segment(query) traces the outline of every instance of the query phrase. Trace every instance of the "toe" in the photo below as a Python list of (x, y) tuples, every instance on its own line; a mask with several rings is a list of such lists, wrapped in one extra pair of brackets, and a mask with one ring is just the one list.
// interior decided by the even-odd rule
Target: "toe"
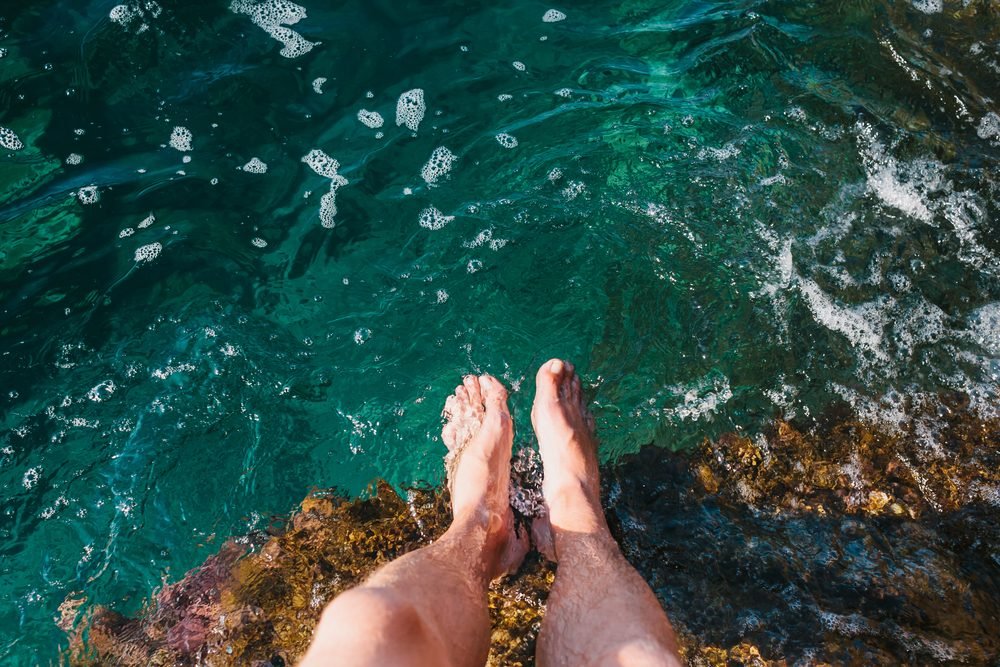
[(463, 378), (463, 383), (470, 401), (475, 408), (481, 408), (483, 401), (483, 397), (478, 376), (472, 375), (468, 375)]
[(543, 364), (536, 375), (536, 401), (557, 401), (559, 398), (559, 388), (563, 374), (566, 371), (564, 362), (559, 359), (552, 359)]
[(479, 384), (483, 394), (483, 399), (488, 408), (492, 404), (501, 404), (505, 403), (508, 397), (508, 393), (504, 385), (492, 375), (486, 374), (479, 377)]
[(581, 384), (579, 376), (574, 374), (570, 386), (570, 391), (571, 397), (574, 403), (579, 403), (582, 394), (581, 389)]

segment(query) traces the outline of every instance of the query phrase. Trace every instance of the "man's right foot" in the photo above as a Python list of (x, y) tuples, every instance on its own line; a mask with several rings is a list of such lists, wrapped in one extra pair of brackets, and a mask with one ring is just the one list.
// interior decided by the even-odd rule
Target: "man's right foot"
[[(543, 494), (548, 508), (552, 539), (557, 543), (559, 534), (564, 531), (583, 534), (608, 533), (600, 501), (599, 470), (593, 420), (583, 400), (579, 378), (570, 362), (554, 359), (542, 365), (536, 376), (536, 395), (531, 414), (532, 423), (537, 437), (544, 470), (543, 483)], [(545, 543), (544, 525), (534, 531), (540, 550), (552, 557)]]

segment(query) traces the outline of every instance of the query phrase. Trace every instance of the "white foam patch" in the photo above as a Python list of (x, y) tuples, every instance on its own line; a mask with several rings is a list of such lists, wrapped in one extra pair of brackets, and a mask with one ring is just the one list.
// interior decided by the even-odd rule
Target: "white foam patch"
[(124, 4), (120, 4), (111, 9), (109, 15), (109, 19), (113, 22), (125, 27), (127, 27), (136, 16), (136, 10)]
[(66, 165), (78, 165), (82, 163), (84, 159), (82, 155), (75, 153), (71, 153), (65, 160)]
[(40, 478), (42, 470), (42, 466), (35, 466), (37, 467), (30, 468), (25, 472), (22, 478), (22, 485), (27, 491), (36, 486)]
[(141, 229), (147, 228), (151, 226), (155, 222), (156, 218), (155, 218), (154, 214), (150, 213), (145, 219), (138, 223), (137, 227)]
[(575, 180), (569, 182), (567, 186), (561, 191), (562, 195), (568, 200), (573, 200), (586, 191), (586, 187), (584, 183), (580, 181)]
[(831, 330), (843, 334), (855, 348), (872, 354), (879, 360), (888, 361), (888, 356), (883, 348), (880, 323), (871, 321), (871, 309), (851, 308), (838, 304), (811, 279), (799, 279), (798, 284), (799, 290), (805, 298), (806, 302), (816, 321)]
[(523, 71), (522, 72), (526, 70), (526, 66), (523, 62), (519, 61), (514, 61), (512, 64), (515, 70), (519, 71)]
[(0, 145), (5, 149), (15, 151), (23, 149), (24, 145), (15, 132), (14, 132), (8, 128), (0, 126)]
[(711, 147), (707, 147), (700, 150), (697, 156), (700, 160), (712, 159), (721, 162), (727, 160), (740, 154), (741, 150), (734, 143), (730, 142), (719, 148)]
[(258, 174), (265, 174), (268, 168), (268, 165), (256, 157), (254, 157), (242, 166), (242, 170), (249, 173)]
[(935, 190), (940, 187), (941, 176), (939, 170), (932, 174), (933, 166), (928, 164), (929, 169), (916, 169), (919, 173), (906, 174), (895, 159), (887, 153), (883, 144), (877, 140), (873, 128), (866, 124), (858, 123), (860, 151), (867, 175), (868, 189), (885, 204), (926, 223), (932, 222), (932, 213), (925, 200), (925, 196), (928, 190)]
[(335, 228), (335, 217), (337, 213), (336, 197), (338, 189), (343, 186), (349, 184), (349, 181), (338, 173), (339, 162), (318, 149), (312, 149), (301, 161), (307, 164), (318, 174), (330, 180), (330, 190), (321, 197), (319, 214), (321, 225), (325, 228)]
[(910, 0), (913, 7), (926, 14), (940, 13), (943, 9), (943, 0)]
[(553, 92), (556, 95), (565, 98), (570, 98), (572, 95), (572, 89), (563, 87)]
[(449, 223), (454, 220), (455, 216), (451, 216), (445, 215), (435, 207), (431, 206), (421, 211), (418, 221), (421, 227), (431, 230), (438, 230), (444, 227)]
[(983, 139), (995, 139), (1000, 138), (1000, 117), (994, 112), (988, 112), (981, 120), (977, 128), (977, 135)]
[(169, 145), (176, 150), (184, 152), (191, 151), (193, 136), (190, 130), (182, 126), (177, 126), (173, 128), (169, 141)]
[(426, 110), (425, 98), (423, 89), (418, 88), (407, 91), (402, 94), (397, 101), (396, 116), (396, 126), (406, 126), (411, 131), (416, 132), (420, 123), (424, 117)]
[(258, 248), (264, 248), (268, 246), (267, 242), (263, 239), (259, 237), (256, 237), (251, 240), (251, 244)]
[(507, 149), (512, 149), (518, 145), (518, 140), (514, 136), (507, 133), (500, 133), (495, 136), (496, 141), (503, 147)]
[(509, 101), (513, 99), (513, 96), (509, 94), (503, 93), (505, 94), (499, 94), (497, 97), (498, 101), (503, 102)]
[(323, 94), (322, 86), (328, 81), (327, 77), (318, 77), (312, 81), (312, 86), (313, 90), (318, 94)]
[(699, 379), (688, 385), (678, 385), (668, 388), (671, 394), (683, 400), (678, 406), (664, 408), (663, 412), (665, 416), (678, 418), (683, 421), (687, 420), (696, 421), (715, 414), (726, 403), (734, 396), (727, 377), (721, 374), (713, 373)]
[(565, 13), (555, 9), (548, 9), (542, 17), (542, 21), (546, 23), (550, 23), (559, 22), (564, 20), (568, 17)]
[(970, 314), (967, 321), (970, 334), (974, 341), (990, 354), (995, 355), (1000, 355), (1000, 302), (994, 302), (981, 307)]
[(302, 35), (286, 26), (294, 25), (307, 16), (305, 8), (288, 0), (266, 0), (259, 2), (248, 0), (234, 0), (229, 9), (235, 13), (247, 15), (251, 21), (283, 45), (279, 55), (288, 58), (295, 58), (311, 51), (320, 42), (309, 42)]
[(132, 236), (135, 232), (134, 228), (129, 227), (121, 230), (119, 234), (119, 238), (126, 238)]
[(339, 162), (331, 157), (321, 150), (317, 149), (313, 149), (305, 156), (300, 160), (309, 166), (315, 173), (326, 178), (333, 179), (338, 176)]
[(134, 262), (141, 263), (152, 261), (158, 257), (162, 250), (162, 244), (155, 242), (140, 247), (135, 250), (134, 257)]
[(447, 291), (443, 289), (437, 290), (436, 295), (436, 304), (442, 304), (448, 301), (449, 295)]
[(358, 112), (357, 117), (359, 121), (367, 127), (371, 129), (381, 128), (384, 124), (384, 120), (380, 113), (363, 109)]
[(443, 176), (450, 172), (453, 163), (457, 157), (447, 148), (442, 146), (435, 149), (432, 153), (431, 157), (421, 170), (421, 177), (429, 184), (434, 184)]
[(100, 198), (100, 194), (96, 185), (81, 187), (77, 193), (77, 197), (81, 204), (86, 205), (90, 205), (96, 203)]

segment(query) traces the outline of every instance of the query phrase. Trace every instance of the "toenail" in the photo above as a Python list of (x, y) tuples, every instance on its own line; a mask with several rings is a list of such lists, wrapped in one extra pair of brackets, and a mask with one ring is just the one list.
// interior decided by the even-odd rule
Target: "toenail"
[(558, 359), (555, 359), (550, 362), (549, 367), (550, 367), (550, 371), (557, 374), (561, 372), (563, 365), (562, 361)]

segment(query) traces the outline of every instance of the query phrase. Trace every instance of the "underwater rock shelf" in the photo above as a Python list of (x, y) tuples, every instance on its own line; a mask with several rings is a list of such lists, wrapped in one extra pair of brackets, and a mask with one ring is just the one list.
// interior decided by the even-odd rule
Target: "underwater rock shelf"
[[(731, 434), (691, 452), (676, 453), (651, 446), (603, 471), (607, 517), (627, 557), (650, 583), (677, 628), (686, 657), (693, 665), (994, 664), (1000, 659), (1000, 528), (995, 518), (1000, 489), (1000, 420), (984, 421), (954, 409), (936, 420), (934, 438), (889, 434), (852, 420), (832, 420), (805, 433), (782, 421), (755, 440)], [(381, 482), (367, 498), (349, 500), (331, 492), (311, 494), (279, 532), (233, 539), (180, 581), (164, 586), (133, 619), (73, 597), (64, 602), (61, 623), (70, 636), (69, 663), (81, 665), (290, 665), (304, 653), (325, 602), (399, 555), (428, 543), (442, 533), (451, 519), (446, 491), (414, 488), (403, 497)], [(556, 567), (532, 555), (517, 574), (494, 584), (489, 601), (493, 627), (490, 665), (529, 665)]]

